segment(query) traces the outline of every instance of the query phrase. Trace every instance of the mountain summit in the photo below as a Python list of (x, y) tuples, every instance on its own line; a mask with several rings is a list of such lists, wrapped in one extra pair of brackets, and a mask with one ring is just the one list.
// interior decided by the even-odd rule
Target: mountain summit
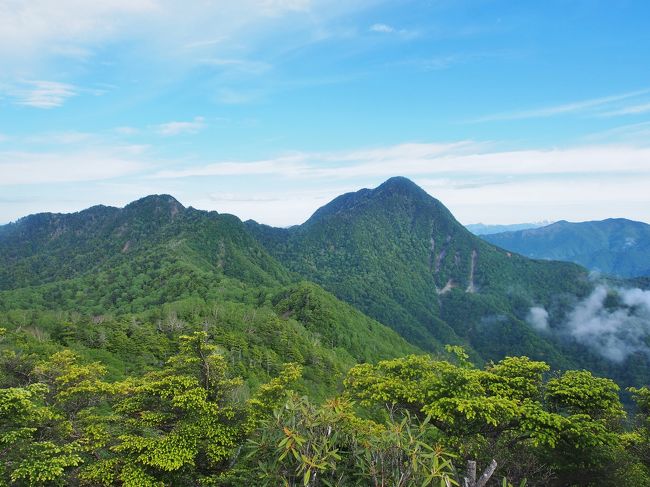
[(425, 349), (438, 350), (444, 343), (461, 343), (485, 360), (508, 354), (525, 353), (562, 365), (561, 354), (556, 347), (533, 330), (525, 321), (529, 308), (534, 305), (557, 306), (559, 296), (584, 296), (591, 288), (586, 271), (576, 265), (554, 262), (534, 261), (493, 246), (473, 235), (458, 222), (444, 205), (410, 180), (396, 176), (373, 189), (364, 189), (338, 197), (320, 209), (304, 224), (286, 229), (276, 229), (248, 221), (248, 227), (267, 249), (290, 269), (318, 283), (379, 321), (389, 325), (412, 342)]
[(172, 196), (167, 194), (161, 194), (159, 195), (150, 195), (129, 203), (124, 209), (128, 211), (144, 212), (148, 212), (160, 214), (169, 214), (170, 216), (174, 216), (186, 209), (181, 203)]
[(391, 199), (398, 198), (414, 202), (434, 202), (447, 212), (447, 217), (454, 219), (450, 212), (441, 203), (430, 196), (421, 188), (412, 181), (404, 177), (392, 177), (376, 188), (374, 189), (362, 189), (358, 191), (344, 194), (336, 198), (326, 205), (317, 210), (303, 226), (310, 226), (320, 220), (331, 217), (338, 213), (349, 211), (356, 207), (363, 206), (379, 201), (384, 201), (388, 204)]
[(400, 176), (390, 178), (372, 191), (376, 193), (389, 192), (394, 192), (412, 196), (430, 197), (424, 190), (408, 178)]

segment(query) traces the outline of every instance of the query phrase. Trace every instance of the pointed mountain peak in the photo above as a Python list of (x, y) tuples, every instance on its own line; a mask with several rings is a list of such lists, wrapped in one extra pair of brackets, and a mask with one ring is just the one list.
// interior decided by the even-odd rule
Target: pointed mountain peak
[(169, 205), (178, 206), (183, 208), (180, 202), (170, 195), (166, 194), (156, 194), (152, 195), (149, 195), (129, 203), (126, 207), (132, 207), (152, 205)]
[(382, 204), (392, 204), (397, 201), (407, 201), (421, 208), (427, 208), (453, 220), (457, 223), (455, 219), (443, 203), (428, 193), (422, 188), (408, 178), (397, 176), (387, 180), (379, 186), (368, 193), (369, 198)]
[(424, 190), (408, 178), (400, 176), (390, 178), (383, 183), (374, 190), (375, 192), (382, 191), (386, 191), (386, 190), (399, 192), (405, 194), (411, 193), (418, 194), (426, 193)]
[(137, 200), (130, 203), (124, 207), (124, 210), (137, 213), (142, 212), (149, 214), (166, 215), (172, 216), (172, 218), (185, 209), (183, 205), (171, 195), (163, 194), (161, 195), (150, 195)]
[(402, 177), (392, 177), (374, 189), (364, 189), (354, 192), (343, 194), (317, 210), (303, 226), (309, 227), (317, 222), (330, 218), (336, 215), (351, 215), (366, 211), (375, 212), (384, 212), (389, 208), (398, 208), (403, 211), (405, 202), (409, 202), (409, 207), (414, 211), (435, 214), (437, 219), (442, 218), (451, 222), (455, 225), (460, 225), (445, 206), (408, 178)]
[(389, 179), (371, 191), (370, 196), (373, 198), (391, 198), (395, 197), (404, 198), (411, 201), (430, 202), (441, 205), (441, 203), (430, 195), (422, 188), (408, 178), (400, 176), (396, 176)]

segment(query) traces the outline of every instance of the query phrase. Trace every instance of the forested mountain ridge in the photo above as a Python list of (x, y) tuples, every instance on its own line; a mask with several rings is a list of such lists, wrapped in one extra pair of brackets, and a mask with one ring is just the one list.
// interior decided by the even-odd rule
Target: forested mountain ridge
[(234, 216), (185, 208), (170, 195), (152, 195), (133, 202), (121, 209), (99, 205), (74, 214), (57, 214), (45, 213), (28, 216), (14, 223), (0, 227), (0, 258), (5, 264), (0, 271), (0, 289), (9, 289), (74, 277), (102, 267), (110, 267), (125, 260), (132, 260), (155, 248), (180, 255), (185, 259), (203, 267), (222, 271), (225, 275), (260, 284), (264, 283), (273, 284), (289, 282), (288, 274), (245, 230), (240, 221)]
[[(549, 362), (555, 367), (587, 367), (620, 377), (630, 371), (601, 358), (589, 348), (566, 336), (562, 328), (567, 315), (577, 303), (589, 296), (595, 287), (587, 270), (575, 264), (530, 259), (494, 246), (472, 234), (458, 222), (444, 205), (406, 178), (392, 178), (374, 189), (366, 189), (340, 196), (314, 213), (304, 224), (286, 229), (276, 229), (250, 221), (246, 223), (251, 232), (289, 269), (319, 284), (372, 317), (390, 326), (413, 343), (427, 350), (436, 350), (444, 343), (463, 344), (476, 360), (496, 360), (510, 354), (523, 354)], [(532, 307), (542, 307), (548, 312), (552, 333), (540, 333), (527, 322)], [(638, 382), (647, 365), (634, 368), (632, 382)], [(648, 360), (641, 356), (637, 359), (644, 365)]]
[(155, 366), (174, 350), (175, 339), (181, 334), (204, 329), (242, 368), (239, 373), (256, 384), (280, 369), (283, 362), (295, 361), (304, 365), (313, 390), (325, 394), (333, 390), (347, 368), (357, 362), (372, 361), (419, 351), (391, 330), (334, 297), (316, 285), (298, 281), (255, 240), (237, 217), (183, 207), (171, 196), (155, 194), (132, 203), (121, 209), (100, 206), (69, 215), (45, 214), (32, 215), (0, 229), (0, 325), (11, 331), (20, 330), (19, 335), (38, 350), (43, 342), (58, 346), (73, 346), (86, 357), (98, 357), (116, 366), (109, 371), (116, 376)]
[(533, 258), (568, 261), (577, 263), (591, 270), (614, 276), (633, 277), (650, 275), (650, 225), (644, 223), (621, 218), (574, 223), (563, 221), (539, 228), (490, 234), (480, 236), (485, 240), (506, 249)]

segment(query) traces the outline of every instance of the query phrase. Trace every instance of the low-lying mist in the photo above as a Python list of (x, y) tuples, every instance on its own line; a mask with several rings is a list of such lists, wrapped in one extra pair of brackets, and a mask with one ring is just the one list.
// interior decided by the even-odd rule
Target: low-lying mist
[(649, 340), (650, 336), (650, 291), (634, 288), (613, 287), (604, 283), (597, 285), (590, 295), (576, 304), (559, 325), (551, 327), (549, 320), (549, 314), (545, 308), (537, 306), (530, 308), (526, 321), (539, 332), (559, 332), (590, 348), (602, 356), (614, 362), (621, 363), (632, 354), (639, 352), (650, 354)]

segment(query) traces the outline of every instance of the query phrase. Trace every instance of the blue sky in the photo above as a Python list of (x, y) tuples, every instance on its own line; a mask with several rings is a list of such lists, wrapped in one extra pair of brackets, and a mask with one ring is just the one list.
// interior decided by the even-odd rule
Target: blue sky
[(650, 4), (644, 1), (552, 0), (542, 2), (483, 0), (374, 1), (274, 0), (93, 0), (0, 0), (0, 224), (37, 211), (75, 211), (99, 203), (120, 206), (150, 193), (171, 193), (187, 206), (221, 211), (275, 225), (300, 224), (318, 207), (340, 193), (375, 186), (394, 174), (408, 176), (446, 204), (462, 223), (508, 223), (559, 219), (580, 220), (625, 217), (650, 222), (650, 62)]

